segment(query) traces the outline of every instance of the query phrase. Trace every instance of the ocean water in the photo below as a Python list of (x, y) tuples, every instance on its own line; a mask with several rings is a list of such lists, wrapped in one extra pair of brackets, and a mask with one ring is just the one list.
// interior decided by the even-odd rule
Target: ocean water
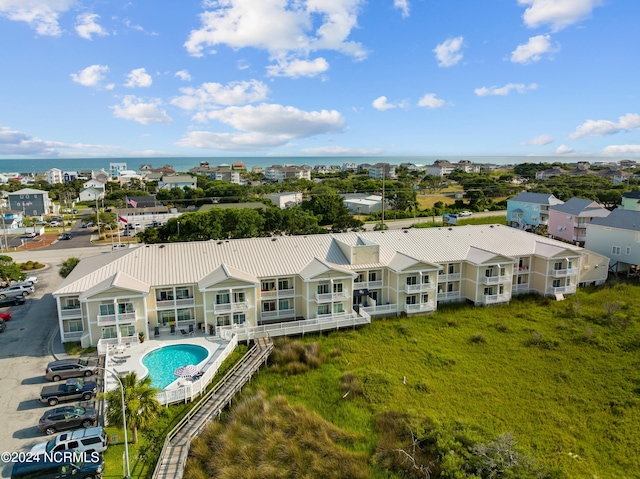
[(149, 164), (156, 168), (166, 165), (171, 165), (177, 172), (183, 172), (197, 166), (203, 161), (207, 161), (213, 167), (224, 163), (230, 165), (234, 162), (243, 162), (249, 170), (254, 166), (261, 166), (282, 165), (286, 164), (299, 166), (306, 165), (312, 166), (321, 165), (341, 165), (347, 162), (352, 162), (356, 164), (385, 162), (392, 164), (411, 163), (415, 164), (430, 165), (436, 160), (447, 160), (451, 162), (457, 162), (461, 160), (467, 160), (480, 164), (489, 163), (501, 165), (512, 165), (527, 162), (545, 162), (549, 163), (587, 161), (594, 163), (600, 161), (617, 161), (617, 159), (607, 158), (531, 156), (375, 156), (341, 157), (330, 157), (152, 157), (102, 158), (76, 158), (0, 159), (0, 172), (7, 172), (30, 173), (43, 172), (54, 167), (66, 171), (77, 171), (83, 169), (98, 170), (102, 168), (108, 171), (110, 163), (126, 163), (129, 170), (139, 171), (140, 165)]

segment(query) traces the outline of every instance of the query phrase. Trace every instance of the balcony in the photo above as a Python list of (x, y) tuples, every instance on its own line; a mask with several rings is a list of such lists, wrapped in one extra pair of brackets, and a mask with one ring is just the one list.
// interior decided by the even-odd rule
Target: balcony
[(261, 311), (261, 319), (264, 320), (282, 319), (295, 317), (295, 309), (286, 309), (288, 310), (265, 311)]
[(370, 315), (370, 316), (396, 313), (398, 309), (396, 304), (382, 304), (384, 305), (366, 306), (362, 306), (358, 309), (361, 311), (364, 311)]
[(321, 303), (331, 302), (336, 301), (341, 301), (349, 299), (349, 296), (346, 291), (331, 293), (316, 293), (316, 302)]
[(157, 309), (172, 309), (176, 307), (195, 306), (195, 300), (192, 296), (191, 298), (187, 298), (162, 300), (156, 300), (156, 305)]
[(430, 312), (436, 310), (435, 305), (433, 301), (429, 301), (424, 303), (410, 304), (405, 304), (404, 309), (407, 314), (425, 312)]
[(550, 294), (571, 294), (576, 292), (576, 286), (574, 285), (567, 285), (569, 286), (554, 287), (550, 287), (549, 290)]
[(77, 308), (66, 308), (61, 310), (60, 313), (60, 317), (63, 318), (78, 318), (82, 317), (82, 311), (79, 305)]
[(511, 295), (507, 293), (502, 293), (504, 294), (484, 295), (483, 298), (482, 302), (486, 305), (504, 303), (509, 302), (510, 300)]
[(529, 283), (519, 283), (521, 284), (516, 284), (512, 285), (512, 291), (515, 293), (522, 293), (527, 292), (531, 289)]
[(447, 274), (439, 274), (438, 277), (438, 282), (440, 282), (459, 281), (461, 278), (461, 273), (451, 273)]
[(460, 290), (455, 290), (457, 291), (439, 292), (437, 294), (437, 300), (442, 301), (455, 299), (460, 298)]
[(409, 294), (423, 292), (427, 291), (431, 291), (435, 289), (435, 284), (430, 282), (428, 283), (424, 283), (412, 285), (405, 285), (405, 293)]
[(64, 332), (62, 333), (61, 342), (63, 342), (80, 341), (84, 332), (85, 331), (75, 331), (71, 332)]
[(572, 275), (577, 275), (578, 273), (577, 268), (572, 268), (568, 269), (556, 269), (552, 271), (552, 276), (555, 277), (564, 277)]
[(483, 284), (490, 285), (492, 285), (504, 283), (510, 283), (511, 281), (511, 277), (507, 275), (503, 275), (501, 276), (485, 276), (483, 279)]
[(269, 298), (287, 298), (295, 296), (295, 288), (287, 288), (289, 289), (272, 290), (266, 291), (268, 290), (261, 290), (260, 295), (262, 299)]
[(354, 281), (354, 289), (375, 289), (380, 288), (384, 285), (383, 284), (382, 280), (378, 280), (374, 281), (362, 281), (360, 282)]
[(97, 315), (97, 326), (105, 326), (125, 324), (130, 324), (136, 322), (136, 312), (127, 313), (106, 315)]
[(230, 303), (214, 304), (213, 308), (215, 313), (220, 313), (237, 312), (246, 311), (249, 309), (249, 305), (247, 301), (240, 302), (234, 302)]

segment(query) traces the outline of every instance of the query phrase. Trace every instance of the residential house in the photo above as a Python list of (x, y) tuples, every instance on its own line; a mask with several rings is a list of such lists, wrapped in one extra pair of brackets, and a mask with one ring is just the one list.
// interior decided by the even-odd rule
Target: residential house
[(599, 176), (607, 178), (611, 180), (613, 184), (622, 184), (628, 181), (632, 175), (628, 172), (622, 171), (618, 166), (614, 166), (601, 170), (593, 172)]
[(397, 179), (396, 165), (392, 165), (388, 163), (378, 163), (369, 167), (369, 178), (380, 179), (384, 178), (389, 179)]
[(236, 184), (241, 184), (240, 170), (234, 170), (229, 168), (209, 167), (207, 162), (204, 166), (202, 162), (199, 167), (195, 167), (188, 170), (192, 173), (205, 175), (208, 179), (218, 181), (224, 181)]
[(507, 200), (507, 224), (517, 228), (529, 230), (537, 230), (548, 225), (549, 217), (549, 207), (564, 203), (551, 194), (521, 192), (517, 196)]
[(594, 218), (587, 226), (587, 235), (585, 246), (600, 254), (609, 258), (611, 270), (617, 273), (623, 273), (638, 272), (638, 265), (640, 265), (640, 211), (617, 208), (606, 217)]
[(583, 245), (586, 239), (586, 228), (587, 224), (597, 217), (605, 217), (609, 215), (610, 211), (604, 208), (594, 201), (577, 198), (571, 198), (565, 203), (552, 206), (549, 209), (549, 215), (548, 232), (555, 238)]
[(93, 173), (93, 178), (100, 181), (104, 182), (105, 184), (110, 181), (111, 181), (112, 176), (103, 169), (101, 169)]
[(351, 171), (353, 172), (357, 170), (357, 166), (356, 163), (352, 162), (344, 162), (341, 167), (342, 171)]
[(105, 195), (104, 189), (100, 189), (91, 187), (82, 189), (79, 194), (79, 201), (82, 202), (94, 201), (103, 199)]
[(301, 204), (302, 202), (302, 193), (296, 192), (285, 192), (281, 193), (267, 194), (263, 197), (272, 200), (275, 205), (282, 209)]
[(421, 314), (435, 311), (441, 302), (466, 301), (479, 305), (508, 304), (513, 294), (528, 292), (557, 297), (574, 293), (581, 284), (602, 284), (607, 278), (608, 258), (579, 247), (500, 225), (475, 226), (240, 239), (148, 245), (84, 259), (54, 292), (62, 341), (80, 341), (84, 346), (136, 341), (139, 332), (150, 333), (156, 326), (162, 331), (185, 329), (192, 325), (225, 337), (236, 334), (241, 341), (267, 328), (272, 336), (283, 334), (282, 322), (292, 331), (332, 329), (370, 322), (371, 317), (394, 314)]
[(130, 184), (133, 180), (137, 180), (141, 182), (144, 182), (144, 177), (132, 170), (121, 170), (117, 176), (117, 180), (121, 186)]
[(159, 189), (170, 189), (177, 188), (182, 189), (186, 187), (193, 189), (197, 188), (197, 180), (195, 177), (188, 175), (172, 175), (168, 176), (164, 175), (158, 183)]
[(307, 167), (303, 167), (290, 165), (286, 166), (277, 165), (273, 165), (265, 169), (265, 179), (277, 182), (283, 182), (286, 178), (297, 179), (304, 179), (311, 180), (311, 169)]
[(445, 160), (437, 160), (431, 165), (426, 165), (426, 175), (436, 176), (439, 177), (443, 177), (451, 173), (456, 170), (456, 165), (449, 162)]
[(344, 194), (344, 205), (346, 206), (350, 213), (360, 215), (368, 215), (382, 210), (382, 197), (378, 195), (354, 194)]
[(121, 172), (125, 171), (129, 168), (127, 168), (127, 163), (123, 162), (110, 162), (109, 169), (109, 173), (111, 177), (115, 178), (120, 176)]
[(41, 216), (46, 214), (55, 213), (53, 203), (50, 199), (47, 191), (38, 190), (29, 188), (25, 188), (8, 194), (9, 209), (16, 211), (23, 211), (26, 216)]
[(97, 179), (91, 179), (83, 183), (83, 187), (86, 188), (92, 188), (98, 190), (102, 190), (104, 193), (105, 187), (105, 182), (102, 181)]
[(621, 206), (619, 208), (627, 210), (636, 211), (640, 211), (640, 190), (633, 190), (633, 191), (622, 194)]
[(46, 180), (49, 184), (53, 185), (54, 184), (59, 184), (64, 182), (63, 177), (63, 171), (57, 168), (52, 168), (50, 169), (45, 171)]

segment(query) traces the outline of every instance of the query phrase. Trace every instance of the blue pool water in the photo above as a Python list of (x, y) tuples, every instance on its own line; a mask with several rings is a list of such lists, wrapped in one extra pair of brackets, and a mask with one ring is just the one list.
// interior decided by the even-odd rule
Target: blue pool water
[(142, 358), (142, 364), (147, 368), (152, 379), (152, 386), (159, 389), (163, 389), (178, 378), (174, 374), (175, 369), (181, 366), (191, 365), (197, 365), (208, 357), (208, 352), (206, 348), (194, 345), (181, 344), (177, 345), (165, 346), (150, 352)]

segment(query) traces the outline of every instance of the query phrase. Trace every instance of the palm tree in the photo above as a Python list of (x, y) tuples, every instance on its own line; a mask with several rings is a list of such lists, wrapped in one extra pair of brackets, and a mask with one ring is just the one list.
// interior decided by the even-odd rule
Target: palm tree
[[(143, 429), (149, 425), (162, 410), (162, 407), (156, 398), (157, 389), (151, 387), (151, 379), (149, 375), (140, 381), (134, 371), (120, 378), (124, 387), (126, 411), (126, 420), (128, 428), (132, 431), (133, 435), (132, 444), (138, 443), (138, 429)], [(107, 422), (114, 425), (123, 426), (122, 414), (120, 384), (117, 388), (107, 392), (105, 398), (107, 402), (106, 415)]]

